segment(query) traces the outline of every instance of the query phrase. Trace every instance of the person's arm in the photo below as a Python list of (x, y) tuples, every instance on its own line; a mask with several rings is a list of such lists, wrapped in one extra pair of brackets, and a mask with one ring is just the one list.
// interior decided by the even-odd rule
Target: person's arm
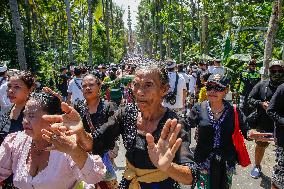
[(116, 111), (113, 116), (109, 117), (108, 121), (104, 124), (99, 127), (93, 134), (92, 132), (93, 145), (92, 150), (93, 154), (100, 154), (100, 155), (107, 152), (115, 147), (115, 142), (120, 134), (123, 132), (122, 125), (123, 125), (122, 120), (122, 116), (125, 109), (123, 108)]
[[(148, 147), (147, 145), (149, 157), (154, 165), (161, 171), (167, 174), (174, 180), (181, 183), (190, 185), (192, 182), (192, 173), (188, 166), (182, 165), (177, 164), (180, 163), (187, 163), (189, 158), (186, 158), (187, 154), (182, 148), (184, 147), (188, 149), (189, 145), (187, 141), (188, 136), (185, 135), (187, 134), (179, 135), (182, 125), (178, 124), (176, 119), (172, 120), (168, 119), (161, 133), (161, 135), (157, 143), (154, 142), (154, 137), (149, 133), (146, 134), (146, 140), (147, 138)], [(178, 163), (174, 163), (177, 155)], [(186, 154), (181, 156), (182, 153)], [(180, 136), (180, 138), (177, 137)]]
[(72, 83), (73, 79), (70, 83), (69, 81), (68, 90), (67, 88), (68, 95), (66, 103), (70, 105), (71, 105), (71, 99), (72, 93), (72, 89), (73, 81)]
[(262, 107), (262, 101), (260, 100), (260, 96), (261, 90), (260, 92), (261, 84), (262, 83), (258, 83), (258, 84), (254, 86), (248, 97), (248, 104), (251, 106), (255, 108), (260, 107)]
[(183, 108), (184, 108), (186, 104), (187, 90), (185, 89), (183, 89)]
[(16, 134), (14, 133), (9, 135), (8, 135), (3, 142), (0, 147), (0, 182), (1, 182), (7, 178), (13, 173), (12, 170), (12, 160), (13, 162), (12, 151), (13, 151), (12, 146), (16, 137)]
[(71, 105), (71, 99), (72, 93), (69, 93), (68, 91), (68, 95), (66, 103), (70, 105)]
[[(69, 163), (69, 167), (71, 168), (70, 172), (72, 172), (78, 180), (83, 180), (90, 184), (95, 184), (100, 181), (101, 181), (105, 174), (106, 170), (102, 160), (98, 155), (91, 155), (86, 152), (76, 141), (74, 135), (70, 136), (66, 136), (65, 133), (58, 130), (54, 130), (50, 131), (44, 130), (42, 137), (53, 145), (46, 149), (52, 150), (56, 150), (65, 153), (67, 159)], [(54, 134), (56, 137), (54, 138)]]
[(180, 183), (187, 185), (191, 185), (193, 180), (192, 173), (188, 166), (181, 165), (175, 164), (177, 163), (172, 163), (171, 165), (166, 172), (169, 176), (170, 177), (174, 180)]
[(276, 124), (278, 126), (284, 126), (284, 110), (283, 106), (284, 102), (284, 84), (282, 84), (282, 85), (278, 87), (271, 100), (270, 101), (267, 111), (267, 113)]
[(186, 122), (189, 126), (190, 128), (194, 128), (198, 125), (199, 115), (200, 110), (201, 112), (200, 107), (200, 103), (196, 103), (192, 108), (190, 112), (188, 117), (187, 117), (185, 121), (186, 121)]

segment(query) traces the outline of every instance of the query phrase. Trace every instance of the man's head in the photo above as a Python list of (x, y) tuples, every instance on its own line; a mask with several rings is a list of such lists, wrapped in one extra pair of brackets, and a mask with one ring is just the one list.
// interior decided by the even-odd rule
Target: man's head
[(74, 69), (74, 73), (76, 77), (80, 77), (82, 72), (80, 67), (75, 67)]
[(248, 65), (249, 65), (249, 70), (254, 71), (255, 71), (256, 67), (256, 61), (257, 60), (254, 59), (250, 60), (250, 61)]
[(207, 65), (205, 61), (201, 61), (198, 63), (198, 67), (203, 70), (203, 71), (207, 69)]
[(269, 67), (269, 73), (270, 79), (274, 84), (278, 85), (283, 83), (284, 81), (284, 62), (281, 60), (274, 60), (270, 62)]
[(221, 62), (222, 60), (218, 58), (217, 58), (215, 59), (214, 60), (214, 66), (221, 66)]
[(166, 63), (166, 68), (168, 72), (174, 72), (176, 67), (176, 62), (173, 60), (167, 60)]
[(184, 64), (181, 63), (177, 65), (177, 68), (178, 72), (183, 72), (185, 67)]
[(66, 67), (62, 67), (61, 66), (60, 71), (62, 74), (66, 74), (67, 70), (67, 68)]

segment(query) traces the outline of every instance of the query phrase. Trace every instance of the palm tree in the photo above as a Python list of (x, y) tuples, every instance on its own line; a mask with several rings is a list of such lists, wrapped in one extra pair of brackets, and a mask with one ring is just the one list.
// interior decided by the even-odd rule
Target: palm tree
[(88, 30), (89, 44), (89, 65), (92, 65), (93, 60), (92, 59), (92, 31), (93, 21), (93, 17), (92, 6), (93, 0), (88, 0), (88, 16), (89, 26)]
[(69, 0), (65, 0), (66, 8), (67, 19), (68, 31), (68, 43), (69, 59), (69, 63), (73, 63), (73, 54), (72, 41), (72, 37), (73, 33), (72, 35), (71, 19), (70, 3), (70, 1)]
[(16, 44), (17, 48), (18, 58), (19, 65), (21, 70), (27, 70), (26, 58), (25, 56), (24, 41), (23, 28), (20, 19), (20, 15), (19, 13), (17, 0), (9, 0), (10, 10), (11, 8), (13, 26), (15, 31), (16, 37)]

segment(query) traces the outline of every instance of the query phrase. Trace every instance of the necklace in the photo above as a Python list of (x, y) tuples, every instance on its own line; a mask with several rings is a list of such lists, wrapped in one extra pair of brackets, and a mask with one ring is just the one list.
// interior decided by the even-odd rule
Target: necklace
[(34, 141), (32, 141), (32, 148), (35, 152), (36, 155), (39, 156), (43, 153), (42, 152), (46, 151), (44, 150), (46, 149), (38, 149), (36, 146)]
[(218, 115), (222, 113), (224, 111), (224, 107), (221, 111), (217, 112), (213, 112), (211, 111), (214, 115)]

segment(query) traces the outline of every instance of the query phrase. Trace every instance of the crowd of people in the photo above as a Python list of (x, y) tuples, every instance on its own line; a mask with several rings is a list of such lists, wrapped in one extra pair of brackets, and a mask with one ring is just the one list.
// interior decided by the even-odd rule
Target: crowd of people
[[(45, 86), (40, 85), (29, 71), (8, 70), (6, 66), (0, 66), (0, 188), (44, 188), (80, 189), (84, 188), (107, 189), (179, 189), (181, 184), (189, 185), (193, 188), (204, 189), (230, 189), (237, 164), (245, 167), (250, 164), (250, 159), (254, 159), (251, 177), (257, 180), (261, 175), (261, 162), (265, 154), (265, 149), (273, 142), (276, 146), (276, 159), (271, 178), (271, 189), (284, 189), (284, 128), (284, 61), (272, 60), (269, 66), (269, 77), (262, 80), (254, 59), (248, 62), (248, 68), (242, 72), (236, 85), (231, 82), (230, 72), (221, 64), (222, 59), (178, 64), (173, 60), (157, 61), (137, 56), (122, 59), (120, 64), (99, 65), (94, 68), (75, 66), (61, 67), (58, 75)], [(119, 151), (118, 140), (122, 141), (126, 150), (125, 157), (126, 162), (122, 181), (117, 180), (115, 159)], [(244, 140), (255, 140), (256, 145), (254, 157), (249, 158)], [(234, 85), (239, 95), (239, 101), (233, 99), (231, 89)]]

